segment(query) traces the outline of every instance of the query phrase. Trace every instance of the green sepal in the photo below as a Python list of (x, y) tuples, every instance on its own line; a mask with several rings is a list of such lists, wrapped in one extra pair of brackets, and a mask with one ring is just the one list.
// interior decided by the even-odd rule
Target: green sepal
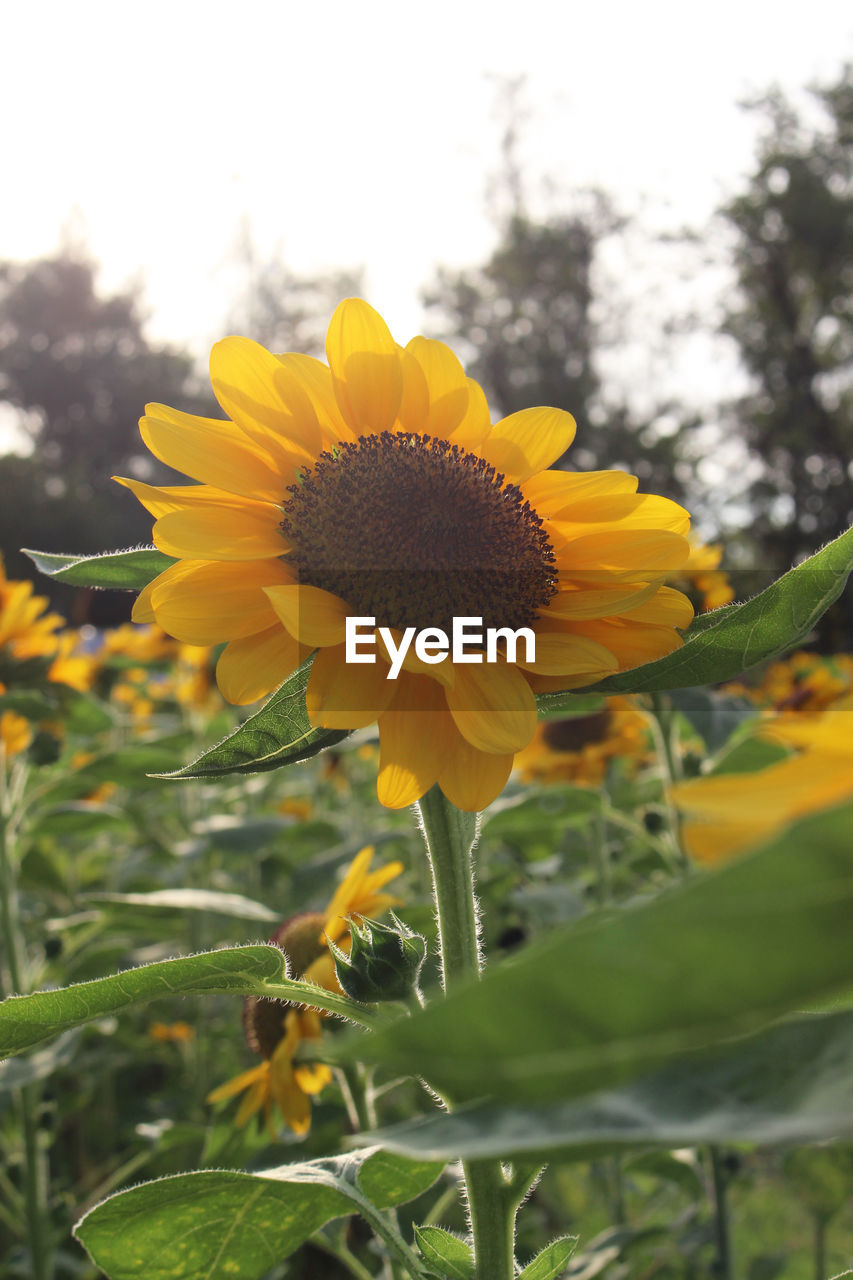
[(166, 569), (175, 563), (175, 559), (152, 547), (141, 547), (90, 556), (63, 555), (22, 549), (41, 573), (55, 580), (74, 586), (102, 589), (115, 589), (139, 591)]

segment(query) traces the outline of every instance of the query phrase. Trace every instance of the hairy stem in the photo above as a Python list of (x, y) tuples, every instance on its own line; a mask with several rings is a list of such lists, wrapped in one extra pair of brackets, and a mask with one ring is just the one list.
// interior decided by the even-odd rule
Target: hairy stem
[[(479, 977), (483, 960), (480, 944), (474, 882), (472, 851), (477, 835), (477, 816), (457, 810), (435, 785), (421, 800), (418, 807), (432, 871), (441, 958), (442, 983), (446, 993)], [(515, 1272), (514, 1257), (515, 1205), (499, 1161), (479, 1160), (463, 1163), (463, 1176), (470, 1217), (476, 1280), (511, 1280)]]

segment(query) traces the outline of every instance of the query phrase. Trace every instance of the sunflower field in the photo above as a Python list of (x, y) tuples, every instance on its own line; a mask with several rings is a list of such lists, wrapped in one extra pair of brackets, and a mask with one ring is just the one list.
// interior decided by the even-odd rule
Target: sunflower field
[(220, 418), (151, 402), (139, 425), (148, 450), (187, 483), (121, 481), (152, 517), (151, 545), (84, 556), (28, 552), (46, 584), (134, 594), (132, 623), (73, 629), (30, 581), (0, 576), (0, 1150), (0, 1274), (19, 1280), (630, 1280), (827, 1280), (853, 1267), (853, 655), (815, 646), (815, 627), (842, 595), (853, 564), (853, 529), (741, 600), (721, 566), (722, 551), (691, 534), (689, 512), (624, 471), (573, 467), (574, 418), (562, 408), (530, 406), (498, 419), (449, 346), (421, 336), (401, 346), (366, 301), (348, 298), (333, 311), (323, 361), (232, 336), (214, 346), (210, 373)]

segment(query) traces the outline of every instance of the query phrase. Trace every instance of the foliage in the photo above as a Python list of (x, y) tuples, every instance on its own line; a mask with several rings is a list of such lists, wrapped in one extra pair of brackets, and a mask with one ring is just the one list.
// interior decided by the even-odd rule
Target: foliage
[(790, 563), (848, 526), (853, 518), (853, 484), (848, 463), (853, 449), (851, 383), (853, 328), (849, 299), (853, 275), (853, 104), (848, 69), (836, 84), (814, 92), (823, 120), (815, 128), (776, 90), (751, 105), (764, 118), (765, 131), (747, 189), (721, 211), (734, 233), (734, 263), (739, 287), (727, 314), (724, 330), (734, 340), (753, 383), (748, 394), (730, 407), (728, 419), (748, 443), (759, 473), (748, 490), (752, 544), (773, 555), (775, 563)]

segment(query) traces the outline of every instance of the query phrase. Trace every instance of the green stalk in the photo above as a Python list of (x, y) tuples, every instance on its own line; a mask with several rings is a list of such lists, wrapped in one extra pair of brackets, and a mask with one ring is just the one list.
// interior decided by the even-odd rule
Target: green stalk
[[(419, 801), (418, 809), (432, 871), (439, 938), (442, 978), (445, 993), (478, 977), (482, 967), (472, 853), (477, 834), (477, 816), (455, 809), (436, 785)], [(514, 1241), (516, 1205), (499, 1161), (481, 1160), (463, 1163), (463, 1177), (470, 1217), (476, 1280), (511, 1280), (515, 1273)]]
[(653, 735), (658, 756), (664, 771), (664, 799), (667, 815), (667, 823), (674, 855), (682, 875), (686, 876), (690, 870), (690, 863), (682, 847), (679, 819), (670, 796), (670, 788), (683, 777), (681, 761), (675, 746), (676, 727), (674, 711), (659, 691), (650, 694)]
[(716, 1270), (722, 1280), (734, 1280), (735, 1275), (727, 1188), (728, 1178), (724, 1163), (724, 1157), (719, 1147), (712, 1144), (709, 1149), (712, 1177), (714, 1217), (714, 1230), (717, 1248)]
[[(17, 1092), (24, 1146), (24, 1195), (28, 1238), (33, 1280), (49, 1280), (53, 1273), (50, 1240), (47, 1175), (43, 1153), (39, 1148), (38, 1133), (38, 1118), (41, 1102), (40, 1088), (36, 1082), (20, 1087)], [(20, 924), (13, 843), (14, 831), (14, 799), (19, 788), (8, 785), (5, 761), (0, 756), (0, 930), (5, 941), (6, 961), (11, 992), (26, 994), (26, 953)], [(8, 994), (0, 989), (0, 995)]]

